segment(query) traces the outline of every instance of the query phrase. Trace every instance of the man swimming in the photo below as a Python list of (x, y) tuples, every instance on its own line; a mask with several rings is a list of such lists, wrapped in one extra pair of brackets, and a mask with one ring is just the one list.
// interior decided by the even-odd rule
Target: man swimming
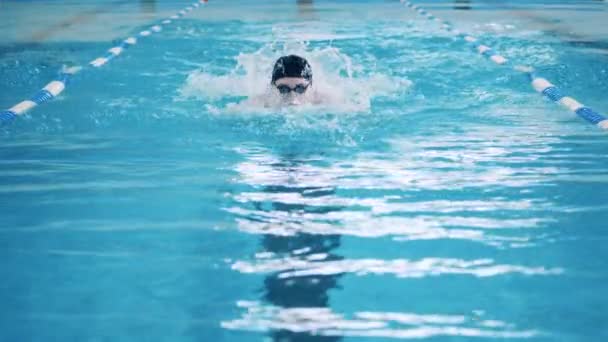
[(295, 55), (287, 55), (277, 59), (273, 67), (269, 86), (263, 94), (252, 96), (240, 103), (249, 107), (262, 106), (266, 108), (273, 108), (277, 109), (301, 105), (319, 105), (330, 103), (330, 97), (326, 94), (322, 94), (313, 86), (312, 69), (309, 63), (305, 58)]
[(306, 101), (307, 97), (306, 94), (312, 83), (312, 70), (307, 60), (297, 55), (281, 56), (275, 63), (272, 74), (271, 85), (275, 88), (284, 104), (295, 105), (311, 101)]

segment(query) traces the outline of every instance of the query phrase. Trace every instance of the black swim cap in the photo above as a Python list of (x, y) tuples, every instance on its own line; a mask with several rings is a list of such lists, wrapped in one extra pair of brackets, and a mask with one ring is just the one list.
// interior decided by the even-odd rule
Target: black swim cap
[(296, 55), (281, 56), (275, 63), (273, 70), (271, 83), (274, 84), (276, 80), (285, 77), (301, 77), (309, 81), (312, 81), (312, 70), (309, 64), (306, 59)]

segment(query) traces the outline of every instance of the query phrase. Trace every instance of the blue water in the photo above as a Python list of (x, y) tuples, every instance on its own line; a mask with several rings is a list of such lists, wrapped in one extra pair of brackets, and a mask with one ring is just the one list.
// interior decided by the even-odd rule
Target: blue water
[[(316, 2), (313, 7), (285, 2), (217, 1), (147, 39), (101, 69), (82, 71), (57, 99), (0, 128), (0, 341), (372, 341), (410, 339), (437, 341), (602, 341), (608, 337), (607, 259), (605, 221), (608, 216), (608, 139), (603, 132), (536, 94), (523, 76), (498, 67), (396, 2)], [(137, 23), (166, 18), (186, 4), (176, 1), (144, 5), (97, 6), (91, 10), (62, 4), (1, 2), (7, 35), (0, 39), (0, 106), (8, 108), (48, 83), (64, 65), (83, 65), (104, 53), (116, 41), (147, 27)], [(488, 18), (480, 8), (492, 7), (492, 2), (472, 2), (472, 11), (453, 11), (451, 1), (433, 6), (435, 14), (451, 19), (469, 12), (453, 24), (466, 28), (507, 57), (536, 66), (542, 74), (572, 96), (601, 112), (608, 110), (606, 42), (536, 27), (500, 7)], [(295, 50), (312, 60), (316, 87), (338, 98), (327, 106), (270, 109), (246, 102), (266, 87), (273, 59)], [(53, 30), (25, 25), (25, 13), (63, 15)], [(589, 1), (569, 1), (569, 11), (604, 12), (606, 4)], [(110, 14), (127, 23), (93, 23)]]

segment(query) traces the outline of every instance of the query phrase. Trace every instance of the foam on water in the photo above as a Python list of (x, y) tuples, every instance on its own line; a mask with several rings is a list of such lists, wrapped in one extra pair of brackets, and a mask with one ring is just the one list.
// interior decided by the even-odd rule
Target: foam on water
[[(337, 48), (329, 46), (314, 48), (310, 48), (308, 44), (300, 42), (295, 44), (283, 44), (269, 43), (253, 53), (241, 53), (235, 58), (236, 65), (229, 74), (219, 75), (200, 70), (192, 71), (180, 90), (181, 98), (195, 98), (209, 103), (206, 108), (212, 113), (251, 113), (272, 114), (278, 111), (282, 114), (297, 113), (334, 113), (369, 112), (372, 99), (376, 97), (396, 96), (407, 91), (412, 82), (406, 78), (390, 76), (375, 72), (355, 63), (349, 56)], [(306, 94), (310, 97), (315, 97), (316, 101), (309, 101), (300, 106), (281, 107), (281, 99), (277, 92), (270, 85), (270, 77), (274, 63), (278, 57), (288, 54), (296, 54), (302, 56), (308, 60), (313, 70), (313, 83), (311, 91)], [(221, 101), (228, 98), (233, 100), (226, 103)], [(235, 96), (241, 99), (234, 100)]]

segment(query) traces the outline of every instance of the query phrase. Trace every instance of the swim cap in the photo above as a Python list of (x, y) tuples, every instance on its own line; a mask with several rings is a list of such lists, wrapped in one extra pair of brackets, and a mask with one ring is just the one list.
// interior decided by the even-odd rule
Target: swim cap
[(271, 83), (274, 84), (276, 80), (285, 77), (301, 77), (309, 81), (312, 81), (312, 70), (307, 60), (299, 56), (295, 55), (281, 56), (275, 63), (273, 70)]

